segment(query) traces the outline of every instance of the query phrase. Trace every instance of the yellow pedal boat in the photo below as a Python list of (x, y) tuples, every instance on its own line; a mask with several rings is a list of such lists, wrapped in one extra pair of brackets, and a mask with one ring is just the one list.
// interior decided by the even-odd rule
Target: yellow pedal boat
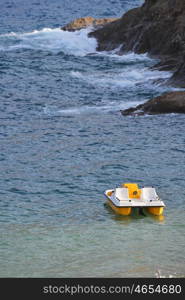
[(106, 190), (104, 193), (108, 200), (108, 205), (118, 214), (127, 216), (131, 214), (133, 209), (138, 208), (140, 212), (141, 211), (145, 210), (150, 214), (157, 216), (159, 216), (163, 214), (163, 212), (165, 205), (163, 201), (158, 196), (154, 187), (147, 187), (139, 188), (137, 184), (135, 183), (125, 183), (121, 185), (122, 186), (114, 189)]

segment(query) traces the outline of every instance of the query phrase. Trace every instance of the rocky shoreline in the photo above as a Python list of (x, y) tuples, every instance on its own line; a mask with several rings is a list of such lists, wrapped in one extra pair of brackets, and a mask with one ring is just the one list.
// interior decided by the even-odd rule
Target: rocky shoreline
[(133, 115), (135, 116), (147, 114), (153, 115), (156, 114), (177, 113), (185, 113), (185, 92), (179, 91), (177, 92), (170, 92), (154, 98), (146, 102), (135, 107), (134, 107), (121, 111), (122, 115), (126, 116), (127, 115)]
[[(95, 19), (90, 17), (78, 19), (62, 28), (64, 30), (77, 30), (91, 25), (95, 28), (89, 33), (89, 37), (95, 37), (98, 43), (97, 51), (108, 51), (118, 49), (118, 54), (121, 55), (130, 51), (140, 54), (145, 53), (154, 58), (157, 58), (161, 61), (154, 67), (160, 70), (168, 70), (174, 73), (167, 83), (175, 87), (185, 88), (185, 3), (181, 0), (145, 0), (144, 4), (140, 7), (131, 10), (124, 14), (121, 18), (109, 19)], [(141, 114), (146, 113), (163, 113), (176, 112), (185, 113), (185, 92), (172, 92), (150, 100), (145, 105), (127, 110), (121, 112), (124, 115), (132, 114), (141, 109)], [(154, 103), (157, 103), (157, 110), (154, 109)]]
[(119, 19), (96, 30), (95, 30), (88, 35), (96, 38), (98, 42), (98, 51), (111, 50), (119, 48), (119, 54), (124, 54), (125, 52), (132, 51), (139, 54), (144, 53), (148, 53), (150, 56), (159, 58), (160, 62), (156, 67), (162, 70), (171, 70), (175, 73), (170, 80), (171, 85), (174, 82), (176, 86), (185, 88), (185, 7), (185, 3), (181, 0), (145, 0), (145, 3), (140, 7), (130, 10)]

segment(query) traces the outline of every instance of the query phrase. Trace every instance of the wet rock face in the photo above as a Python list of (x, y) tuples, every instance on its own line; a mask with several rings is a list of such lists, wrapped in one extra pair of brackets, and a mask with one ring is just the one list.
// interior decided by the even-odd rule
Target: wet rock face
[[(148, 52), (151, 56), (155, 56), (161, 59), (161, 69), (164, 64), (165, 68), (172, 69), (175, 73), (173, 78), (175, 85), (185, 86), (185, 82), (184, 67), (182, 71), (182, 65), (185, 64), (185, 0), (145, 0), (145, 3), (141, 7), (130, 10), (119, 19), (112, 23), (106, 25), (99, 29), (95, 30), (88, 35), (96, 38), (98, 42), (98, 51), (112, 50), (119, 47), (119, 55), (129, 51), (133, 51), (137, 53), (144, 53)], [(167, 64), (168, 62), (173, 60), (173, 66)], [(183, 80), (180, 78), (183, 74)]]
[(185, 92), (181, 91), (177, 92), (174, 92), (166, 93), (158, 97), (152, 99), (143, 104), (124, 110), (121, 111), (122, 115), (133, 115), (154, 114), (175, 113), (185, 113)]
[(73, 31), (82, 29), (91, 26), (95, 28), (97, 28), (114, 21), (118, 19), (116, 18), (108, 18), (98, 19), (88, 16), (90, 17), (85, 17), (76, 19), (68, 24), (60, 28), (65, 31)]
[[(88, 17), (77, 19), (61, 28), (62, 30), (75, 31), (89, 26), (94, 27), (93, 31), (89, 33), (89, 37), (93, 37), (97, 39), (98, 44), (97, 51), (108, 51), (118, 49), (117, 53), (121, 55), (129, 51), (132, 51), (139, 54), (147, 52), (151, 56), (159, 58), (160, 62), (154, 67), (160, 70), (170, 70), (174, 73), (169, 80), (169, 84), (176, 86), (185, 88), (185, 0), (145, 0), (144, 4), (140, 7), (131, 10), (124, 14), (121, 18), (99, 19)], [(162, 114), (163, 113), (185, 113), (185, 92), (171, 92), (158, 97), (136, 107), (121, 111), (122, 115)]]
[(173, 75), (169, 82), (170, 83), (173, 85), (183, 87), (181, 88), (185, 88), (185, 56), (184, 58), (184, 62), (182, 62), (177, 70)]
[(96, 37), (99, 43), (99, 50), (108, 50), (111, 46), (111, 50), (121, 44), (124, 46), (122, 50), (128, 51), (133, 50), (138, 53), (149, 52), (153, 54), (169, 54), (176, 53), (184, 49), (185, 35), (184, 37), (185, 15), (185, 2), (182, 0), (146, 0), (143, 6), (129, 11), (114, 23), (93, 32), (89, 35)]

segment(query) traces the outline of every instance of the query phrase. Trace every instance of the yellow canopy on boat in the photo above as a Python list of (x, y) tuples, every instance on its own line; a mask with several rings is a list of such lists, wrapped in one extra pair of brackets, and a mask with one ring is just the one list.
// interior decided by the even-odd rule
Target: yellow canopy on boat
[(129, 193), (129, 197), (131, 198), (135, 198), (136, 199), (140, 198), (141, 192), (141, 191), (138, 186), (138, 184), (134, 183), (125, 183), (121, 185), (124, 186), (122, 187), (128, 188)]

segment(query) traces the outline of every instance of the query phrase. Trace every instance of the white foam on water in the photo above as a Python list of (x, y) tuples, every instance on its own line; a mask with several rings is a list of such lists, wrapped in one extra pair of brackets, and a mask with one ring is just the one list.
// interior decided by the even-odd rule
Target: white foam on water
[[(97, 43), (96, 39), (87, 37), (92, 28), (88, 28), (72, 32), (64, 31), (59, 28), (44, 28), (41, 30), (35, 30), (31, 32), (23, 33), (17, 33), (13, 32), (0, 35), (0, 51), (12, 51), (18, 49), (29, 49), (45, 51), (49, 51), (56, 54), (62, 52), (68, 55), (82, 56), (91, 55), (95, 57), (98, 56), (103, 56), (112, 62), (109, 68), (105, 67), (94, 70), (85, 67), (83, 71), (74, 70), (70, 72), (71, 77), (72, 77), (85, 82), (102, 90), (119, 90), (120, 92), (124, 92), (134, 90), (139, 92), (152, 90), (165, 90), (165, 87), (160, 87), (161, 83), (158, 79), (166, 80), (171, 76), (171, 72), (165, 72), (154, 70), (150, 70), (148, 66), (152, 64), (152, 60), (145, 54), (141, 54), (139, 55), (132, 52), (122, 55), (123, 56), (118, 55), (119, 49), (110, 52), (96, 52)], [(102, 106), (98, 106), (94, 105), (93, 107), (85, 106), (79, 108), (65, 109), (60, 111), (59, 113), (64, 115), (77, 114), (96, 111), (109, 111), (122, 109), (126, 109), (127, 102), (119, 103), (115, 102), (112, 104), (102, 103)], [(113, 62), (123, 62), (125, 66), (117, 67)], [(135, 105), (132, 101), (130, 106)]]
[[(0, 51), (13, 51), (19, 49), (29, 49), (45, 51), (49, 51), (56, 54), (62, 52), (67, 55), (84, 56), (88, 55), (99, 56), (105, 56), (113, 62), (133, 63), (132, 66), (126, 65), (122, 68), (114, 68), (110, 71), (101, 71), (97, 70), (93, 73), (87, 71), (81, 72), (74, 70), (71, 72), (71, 76), (85, 81), (92, 85), (108, 88), (131, 88), (138, 85), (148, 83), (159, 78), (166, 79), (171, 76), (171, 72), (150, 71), (148, 67), (144, 67), (148, 61), (152, 61), (147, 54), (136, 54), (132, 52), (119, 56), (119, 48), (112, 51), (96, 52), (97, 43), (96, 39), (88, 37), (88, 33), (93, 29), (89, 27), (81, 30), (72, 32), (64, 31), (59, 28), (51, 29), (53, 28), (44, 28), (41, 30), (35, 30), (31, 32), (23, 33), (17, 33), (13, 32), (0, 35)], [(137, 64), (139, 62), (143, 63), (143, 65)]]
[(109, 105), (105, 105), (95, 106), (97, 105), (91, 106), (86, 105), (79, 107), (75, 107), (62, 109), (58, 109), (55, 107), (50, 107), (46, 106), (44, 109), (44, 113), (48, 115), (55, 116), (57, 115), (62, 116), (72, 116), (86, 114), (95, 114), (93, 113), (100, 114), (110, 112), (118, 111), (122, 109), (127, 109), (127, 108), (135, 106), (139, 104), (141, 102), (132, 101), (128, 101), (130, 102), (117, 102), (119, 103), (113, 102), (109, 103)]
[(130, 52), (123, 55), (118, 55), (119, 51), (119, 48), (112, 51), (94, 52), (93, 54), (94, 56), (105, 57), (113, 63), (124, 63), (124, 66), (122, 68), (112, 67), (112, 69), (106, 69), (102, 71), (97, 70), (93, 72), (88, 72), (88, 70), (84, 70), (83, 72), (75, 70), (71, 71), (71, 76), (87, 82), (92, 85), (107, 88), (121, 88), (121, 89), (125, 88), (129, 89), (133, 87), (140, 86), (142, 85), (144, 88), (149, 87), (153, 89), (157, 88), (161, 89), (161, 83), (159, 79), (164, 81), (171, 77), (172, 73), (168, 71), (162, 71), (149, 69), (149, 66), (152, 66), (154, 64), (154, 60), (149, 57), (147, 53), (143, 54), (137, 54), (133, 52)]
[(183, 276), (179, 274), (178, 276), (178, 273), (165, 270), (162, 270), (158, 269), (155, 274), (155, 277), (158, 278), (176, 278), (181, 277)]
[(118, 47), (118, 48), (111, 51), (107, 51), (97, 52), (96, 55), (101, 56), (109, 57), (111, 59), (115, 60), (119, 62), (124, 62), (128, 63), (135, 62), (133, 63), (140, 62), (148, 62), (153, 60), (148, 56), (148, 54), (147, 53), (141, 54), (137, 54), (133, 52), (129, 52), (122, 55), (119, 54), (119, 51), (120, 47)]
[(75, 71), (71, 71), (71, 76), (88, 82), (88, 83), (92, 85), (105, 87), (108, 88), (112, 87), (119, 88), (130, 88), (139, 85), (151, 84), (156, 86), (160, 84), (156, 81), (159, 79), (163, 79), (163, 80), (167, 79), (171, 76), (171, 72), (165, 72), (154, 70), (150, 70), (146, 67), (142, 68), (137, 68), (135, 65), (134, 68), (128, 67), (124, 67), (124, 68), (120, 70), (120, 69), (109, 71), (105, 70), (104, 72), (102, 71), (97, 71), (89, 73), (85, 71), (83, 72)]
[[(25, 33), (17, 33), (13, 32), (6, 34), (0, 35), (0, 47), (1, 51), (11, 51), (17, 49), (33, 49), (37, 50), (50, 51), (54, 53), (64, 52), (66, 54), (70, 55), (83, 56), (96, 51), (97, 44), (96, 39), (92, 38), (88, 38), (88, 33), (90, 32), (90, 28), (77, 31), (73, 32), (64, 31), (59, 28), (52, 29), (50, 28), (45, 28), (41, 30), (35, 30), (31, 32)], [(6, 39), (8, 43), (6, 46)]]

